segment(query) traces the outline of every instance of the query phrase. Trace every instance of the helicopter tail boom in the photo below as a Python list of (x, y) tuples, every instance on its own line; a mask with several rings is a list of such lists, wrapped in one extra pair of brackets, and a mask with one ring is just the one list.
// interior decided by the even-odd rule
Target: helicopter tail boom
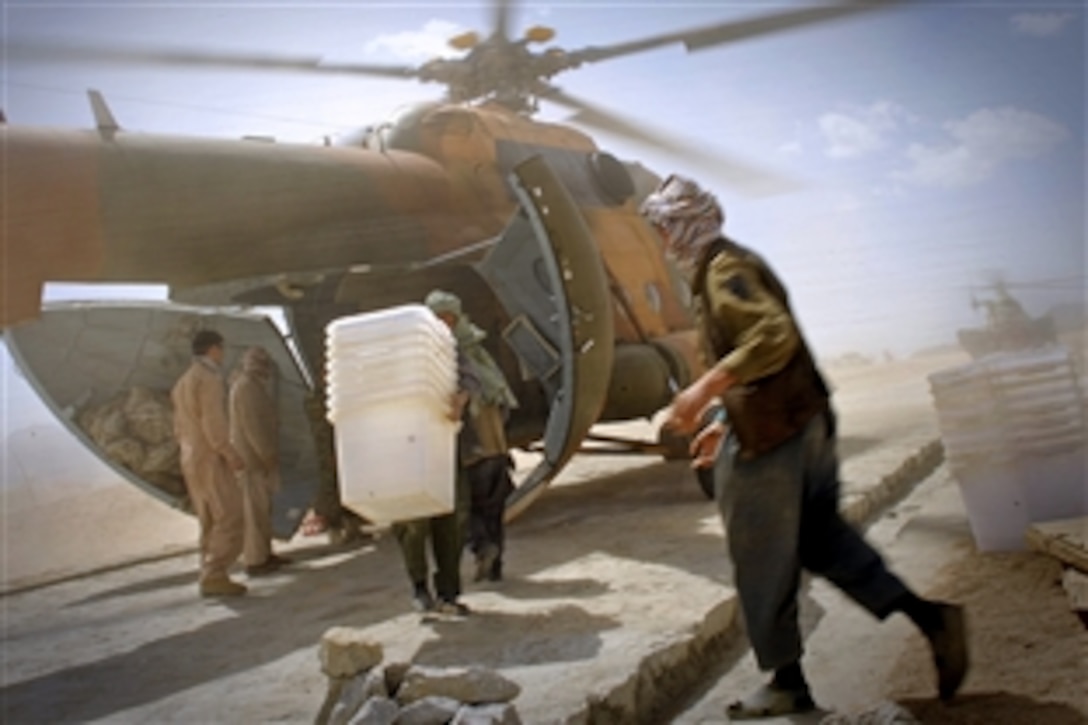
[(93, 131), (58, 131), (0, 126), (0, 163), (7, 192), (0, 213), (3, 235), (0, 244), (0, 273), (6, 293), (0, 301), (0, 326), (37, 316), (43, 284), (48, 281), (165, 283), (177, 288), (224, 280), (362, 264), (395, 264), (415, 262), (452, 251), (459, 244), (460, 217), (451, 210), (448, 178), (440, 166), (422, 155), (241, 140), (179, 138), (119, 133), (106, 139)]
[(52, 131), (20, 132), (7, 125), (0, 127), (0, 162), (5, 190), (0, 208), (0, 278), (4, 292), (0, 297), (0, 325), (6, 326), (38, 315), (44, 282), (54, 280), (92, 278), (101, 270), (104, 252), (98, 213), (99, 199), (96, 192), (97, 162), (93, 148), (69, 132)]

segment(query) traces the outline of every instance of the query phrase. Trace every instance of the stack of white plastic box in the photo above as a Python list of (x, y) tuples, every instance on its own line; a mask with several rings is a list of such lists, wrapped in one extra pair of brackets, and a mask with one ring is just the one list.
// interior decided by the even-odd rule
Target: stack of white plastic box
[(964, 366), (934, 373), (929, 377), (948, 463), (960, 486), (975, 541), (981, 550), (1023, 549), (1025, 528), (1032, 522), (1088, 515), (1088, 485), (1085, 474), (1086, 436), (1084, 398), (1069, 352), (1059, 345), (1039, 350), (991, 355)]
[(449, 401), (456, 388), (456, 344), (448, 328), (424, 305), (406, 305), (337, 319), (326, 328), (328, 390), (327, 415), (335, 430), (337, 465), (343, 504), (376, 523), (389, 523), (452, 512), (454, 503), (455, 447), (457, 423), (448, 420)]

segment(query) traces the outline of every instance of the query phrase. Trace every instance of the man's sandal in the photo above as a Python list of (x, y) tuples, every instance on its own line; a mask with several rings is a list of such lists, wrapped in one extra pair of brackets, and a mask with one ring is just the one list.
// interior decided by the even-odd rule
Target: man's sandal
[(742, 700), (735, 702), (727, 707), (726, 713), (731, 720), (748, 720), (811, 712), (816, 706), (808, 690), (787, 690), (770, 683), (763, 686)]

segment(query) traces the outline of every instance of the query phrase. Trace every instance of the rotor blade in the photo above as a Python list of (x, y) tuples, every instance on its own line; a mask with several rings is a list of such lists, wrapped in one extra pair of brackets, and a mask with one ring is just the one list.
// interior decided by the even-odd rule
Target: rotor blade
[(538, 91), (538, 96), (576, 111), (570, 121), (629, 139), (645, 146), (658, 149), (702, 170), (730, 187), (748, 196), (767, 196), (800, 190), (803, 186), (800, 182), (733, 158), (727, 157), (704, 148), (697, 148), (680, 139), (649, 128), (631, 120), (572, 96), (555, 87), (542, 84)]
[(5, 52), (8, 62), (14, 65), (21, 62), (44, 63), (104, 63), (126, 65), (155, 65), (253, 70), (296, 71), (315, 73), (367, 75), (400, 78), (410, 78), (418, 76), (418, 70), (412, 67), (349, 63), (326, 63), (317, 57), (232, 53), (194, 49), (159, 49), (135, 47), (106, 47), (75, 43), (30, 42), (14, 40), (5, 43)]
[(728, 42), (742, 40), (863, 12), (883, 9), (905, 0), (845, 0), (835, 5), (797, 9), (751, 18), (648, 37), (643, 39), (599, 47), (592, 46), (567, 53), (571, 68), (583, 63), (598, 61), (640, 52), (676, 43), (683, 43), (689, 51), (697, 51)]
[(505, 40), (509, 39), (509, 22), (510, 0), (494, 0), (492, 31), (493, 36)]

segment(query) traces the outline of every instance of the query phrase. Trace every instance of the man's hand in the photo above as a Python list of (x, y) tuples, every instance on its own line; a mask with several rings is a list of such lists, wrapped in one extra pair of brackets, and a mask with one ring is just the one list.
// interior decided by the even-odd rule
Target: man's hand
[(700, 379), (676, 395), (668, 412), (668, 416), (663, 425), (683, 435), (691, 434), (698, 425), (701, 412), (713, 396), (708, 393), (702, 379)]
[(691, 385), (675, 396), (664, 425), (682, 434), (687, 435), (695, 432), (701, 422), (703, 413), (714, 399), (734, 384), (735, 380), (731, 374), (719, 368), (712, 368)]
[(469, 398), (469, 393), (463, 390), (459, 390), (450, 397), (449, 405), (449, 409), (447, 413), (448, 419), (453, 422), (461, 421), (464, 409), (468, 402)]
[(713, 421), (702, 429), (695, 437), (689, 447), (689, 451), (692, 456), (692, 468), (701, 468), (708, 467), (713, 465), (720, 451), (727, 429), (726, 425), (719, 421)]

